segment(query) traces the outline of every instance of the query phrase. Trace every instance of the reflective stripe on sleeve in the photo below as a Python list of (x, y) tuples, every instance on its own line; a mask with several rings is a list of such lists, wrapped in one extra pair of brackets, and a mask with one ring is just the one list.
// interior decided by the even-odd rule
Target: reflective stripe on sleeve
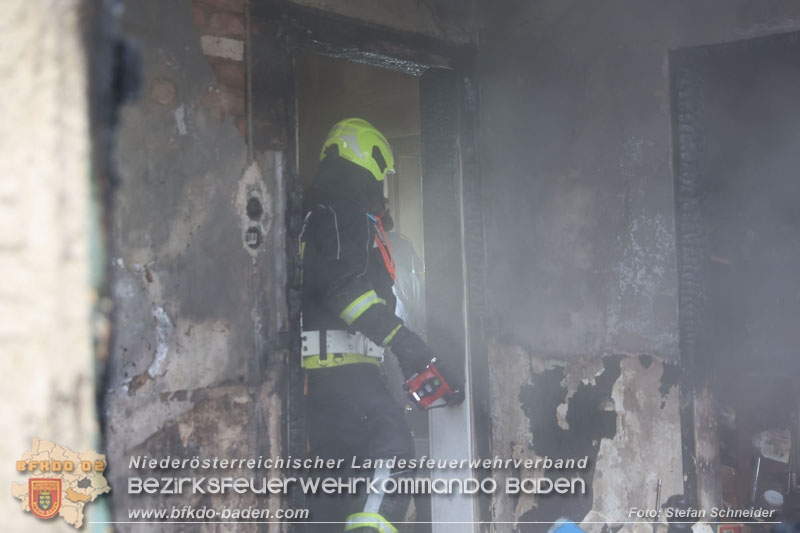
[(365, 527), (373, 528), (381, 533), (398, 533), (397, 529), (381, 515), (376, 513), (355, 513), (348, 516), (344, 531), (350, 531), (358, 528)]
[(388, 345), (392, 340), (396, 334), (403, 326), (404, 325), (400, 324), (391, 331), (383, 340), (381, 344), (384, 346)]
[(385, 305), (387, 303), (382, 298), (378, 297), (374, 290), (370, 290), (361, 295), (348, 305), (338, 316), (348, 325), (351, 325), (357, 319), (369, 308), (373, 305), (380, 303)]

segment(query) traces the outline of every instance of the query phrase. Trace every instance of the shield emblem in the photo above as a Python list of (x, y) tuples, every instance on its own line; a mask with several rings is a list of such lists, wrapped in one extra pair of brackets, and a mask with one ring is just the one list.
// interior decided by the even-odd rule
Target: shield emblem
[(39, 493), (38, 500), (39, 506), (42, 510), (46, 511), (50, 509), (52, 502), (52, 497), (50, 491), (41, 491)]
[(61, 497), (62, 480), (58, 478), (39, 478), (35, 479), (29, 479), (29, 504), (31, 512), (40, 519), (47, 519), (55, 517), (60, 509), (62, 500)]

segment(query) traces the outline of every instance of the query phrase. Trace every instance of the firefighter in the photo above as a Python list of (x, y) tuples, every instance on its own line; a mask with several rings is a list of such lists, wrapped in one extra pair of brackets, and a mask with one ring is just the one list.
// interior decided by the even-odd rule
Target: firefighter
[[(413, 439), (402, 410), (388, 389), (382, 372), (383, 351), (388, 347), (395, 355), (406, 379), (424, 369), (434, 356), (428, 346), (395, 315), (395, 297), (393, 293), (394, 263), (385, 233), (392, 226), (382, 191), (386, 175), (394, 172), (394, 157), (385, 136), (363, 119), (349, 118), (334, 124), (322, 148), (319, 169), (305, 198), (305, 220), (300, 239), (302, 263), (302, 363), (306, 378), (307, 434), (311, 456), (360, 462), (367, 459), (409, 459), (415, 456)], [(410, 496), (399, 494), (369, 494), (347, 499), (324, 495), (311, 502), (314, 522), (345, 522), (344, 531), (389, 533), (397, 531), (393, 524), (404, 519)], [(450, 405), (463, 401), (461, 381), (445, 368), (439, 370), (455, 392), (446, 399)], [(376, 478), (412, 476), (409, 470), (378, 468), (369, 473)], [(341, 531), (341, 525), (320, 530)]]

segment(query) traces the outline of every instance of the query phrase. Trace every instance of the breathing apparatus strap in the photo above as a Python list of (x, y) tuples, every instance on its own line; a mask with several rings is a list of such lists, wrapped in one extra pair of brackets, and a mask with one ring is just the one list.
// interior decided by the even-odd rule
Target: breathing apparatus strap
[(375, 223), (376, 227), (375, 243), (380, 252), (387, 270), (392, 280), (394, 281), (396, 276), (396, 268), (389, 243), (385, 233), (381, 219), (368, 214), (368, 217)]

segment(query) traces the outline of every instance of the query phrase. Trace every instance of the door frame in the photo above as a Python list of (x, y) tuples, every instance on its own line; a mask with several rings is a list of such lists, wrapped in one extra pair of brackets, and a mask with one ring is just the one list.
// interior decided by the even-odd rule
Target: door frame
[[(484, 333), (484, 233), (477, 142), (478, 95), (474, 78), (475, 48), (471, 45), (455, 46), (435, 38), (396, 30), (285, 2), (251, 3), (250, 16), (257, 30), (252, 37), (251, 81), (254, 150), (278, 149), (283, 152), (287, 263), (287, 299), (289, 311), (284, 348), (290, 361), (300, 358), (300, 261), (297, 240), (302, 222), (302, 195), (298, 174), (297, 148), (298, 130), (293, 57), (301, 50), (403, 72), (420, 78), (421, 114), (425, 108), (424, 80), (427, 73), (435, 73), (432, 84), (443, 81), (452, 89), (450, 129), (443, 142), (450, 143), (451, 176), (438, 176), (429, 172), (426, 185), (426, 158), (424, 145), (422, 162), (424, 223), (423, 232), (426, 237), (426, 279), (446, 278), (458, 273), (459, 285), (449, 287), (448, 300), (459, 302), (460, 313), (449, 312), (446, 317), (448, 329), (457, 335), (456, 345), (463, 346), (468, 383), (468, 399), (458, 411), (450, 412), (468, 425), (468, 445), (459, 451), (463, 458), (488, 457), (490, 439), (488, 353)], [(302, 404), (303, 378), (299, 365), (290, 365), (285, 394), (284, 449), (294, 457), (305, 454), (305, 433)], [(455, 214), (459, 239), (448, 241), (449, 251), (439, 262), (428, 263), (428, 239), (446, 219), (436, 220), (436, 213)], [(432, 498), (433, 516), (444, 521), (464, 520), (464, 508), (449, 508), (447, 500)], [(489, 497), (471, 500), (469, 511), (474, 522), (490, 520)], [(455, 187), (457, 195), (432, 194), (440, 179), (449, 180), (445, 187)], [(463, 525), (433, 524), (433, 532), (464, 531)], [(432, 444), (447, 422), (437, 420), (430, 432)], [(431, 302), (431, 291), (427, 291), (429, 305), (435, 308), (437, 302)], [(432, 347), (436, 352), (439, 341), (432, 339)], [(442, 418), (443, 412), (430, 417)]]

